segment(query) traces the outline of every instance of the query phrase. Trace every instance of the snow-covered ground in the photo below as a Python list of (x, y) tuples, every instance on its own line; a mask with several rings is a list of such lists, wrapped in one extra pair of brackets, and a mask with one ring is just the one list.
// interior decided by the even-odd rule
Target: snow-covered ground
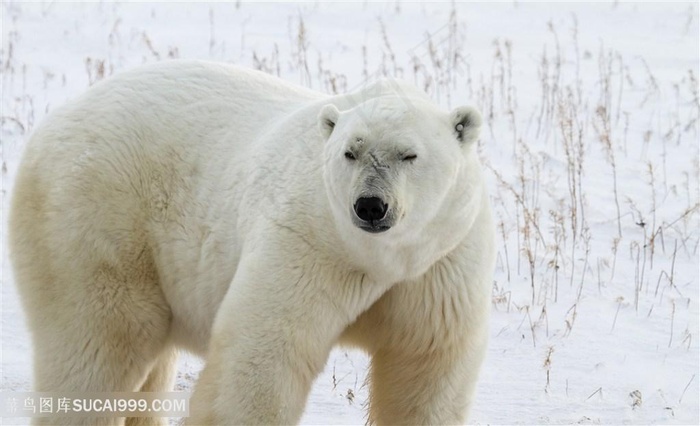
[[(470, 421), (479, 424), (642, 423), (699, 424), (699, 178), (699, 32), (697, 3), (458, 3), (265, 3), (80, 3), (3, 1), (1, 61), (2, 288), (1, 391), (29, 390), (31, 346), (7, 260), (5, 215), (25, 138), (49, 111), (82, 92), (93, 82), (130, 67), (175, 57), (209, 59), (243, 64), (325, 92), (346, 91), (379, 76), (402, 77), (424, 88), (444, 107), (474, 103), (488, 120), (479, 147), (486, 166), (499, 232), (499, 253), (494, 285), (491, 342)], [(334, 350), (309, 399), (303, 424), (364, 424), (367, 389), (364, 383), (368, 359), (358, 351)], [(197, 358), (182, 355), (177, 389), (190, 390), (202, 364)], [(26, 420), (5, 418), (5, 424)]]

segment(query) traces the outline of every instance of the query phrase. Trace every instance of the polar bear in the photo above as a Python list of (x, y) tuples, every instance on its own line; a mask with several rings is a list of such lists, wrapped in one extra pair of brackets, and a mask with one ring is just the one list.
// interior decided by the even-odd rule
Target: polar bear
[[(362, 348), (371, 356), (369, 421), (379, 424), (449, 424), (465, 422), (487, 343), (487, 326), (495, 256), (494, 229), (482, 170), (475, 147), (482, 119), (475, 109), (461, 106), (448, 113), (433, 105), (425, 94), (405, 83), (383, 80), (346, 95), (330, 96), (301, 88), (262, 73), (222, 64), (194, 61), (174, 61), (145, 66), (107, 79), (48, 117), (29, 140), (18, 172), (10, 215), (10, 248), (17, 284), (33, 337), (35, 391), (164, 391), (172, 389), (177, 349), (187, 349), (207, 359), (191, 400), (191, 424), (293, 424), (300, 420), (310, 388), (336, 343)], [(82, 421), (87, 424), (156, 423), (164, 419), (44, 418), (50, 423)]]

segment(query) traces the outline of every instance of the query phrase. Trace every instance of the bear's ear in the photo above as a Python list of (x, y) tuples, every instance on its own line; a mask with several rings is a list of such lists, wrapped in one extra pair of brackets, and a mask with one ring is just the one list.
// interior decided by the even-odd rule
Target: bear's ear
[(319, 123), (319, 128), (323, 137), (326, 139), (328, 139), (332, 132), (338, 120), (340, 113), (337, 107), (331, 104), (328, 104), (323, 107), (320, 112), (318, 117)]
[(482, 118), (480, 113), (474, 107), (461, 106), (463, 107), (458, 107), (451, 112), (451, 124), (458, 140), (464, 144), (470, 144), (476, 141), (480, 134), (480, 130), (482, 123)]

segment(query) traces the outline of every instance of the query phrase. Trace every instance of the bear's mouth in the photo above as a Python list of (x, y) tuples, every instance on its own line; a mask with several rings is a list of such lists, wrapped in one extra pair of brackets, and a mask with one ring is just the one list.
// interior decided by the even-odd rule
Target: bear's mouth
[(371, 223), (369, 224), (357, 224), (355, 225), (364, 231), (375, 234), (380, 233), (387, 231), (392, 227), (387, 225), (382, 225), (375, 223)]

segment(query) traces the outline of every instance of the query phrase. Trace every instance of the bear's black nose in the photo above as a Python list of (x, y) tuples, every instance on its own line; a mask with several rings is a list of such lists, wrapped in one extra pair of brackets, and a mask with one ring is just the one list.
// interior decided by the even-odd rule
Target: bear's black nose
[(381, 199), (377, 197), (362, 197), (357, 200), (354, 206), (355, 212), (360, 219), (370, 222), (373, 221), (377, 221), (383, 219), (387, 212), (388, 205)]

